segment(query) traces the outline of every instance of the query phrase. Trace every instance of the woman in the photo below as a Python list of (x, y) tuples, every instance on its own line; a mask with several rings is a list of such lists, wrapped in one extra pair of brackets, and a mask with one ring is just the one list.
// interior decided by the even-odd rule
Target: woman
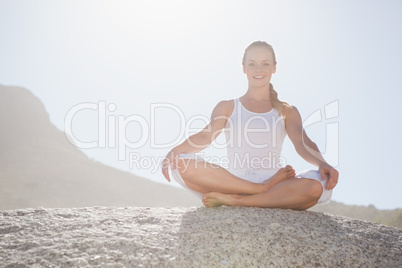
[[(201, 131), (191, 136), (168, 153), (162, 164), (162, 172), (169, 182), (169, 165), (175, 179), (183, 186), (201, 197), (204, 205), (208, 207), (213, 207), (222, 205), (263, 207), (272, 208), (287, 208), (301, 210), (308, 209), (316, 204), (329, 202), (332, 195), (332, 190), (338, 182), (338, 171), (331, 166), (325, 161), (314, 142), (309, 139), (303, 128), (300, 114), (295, 107), (279, 100), (276, 92), (270, 82), (272, 76), (276, 71), (276, 59), (273, 47), (263, 41), (256, 41), (246, 48), (243, 58), (243, 70), (248, 80), (248, 91), (238, 99), (220, 102), (213, 110), (210, 123)], [(195, 158), (187, 157), (208, 147), (223, 130), (225, 134), (229, 164), (229, 169)], [(299, 155), (308, 162), (318, 167), (318, 170), (309, 170), (296, 175), (294, 169), (289, 165), (283, 168), (278, 166), (283, 140), (287, 134)]]

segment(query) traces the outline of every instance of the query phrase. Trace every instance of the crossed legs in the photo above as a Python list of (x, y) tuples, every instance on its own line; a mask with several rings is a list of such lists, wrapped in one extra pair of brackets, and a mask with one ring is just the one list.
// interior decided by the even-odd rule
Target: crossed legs
[(204, 193), (203, 198), (204, 205), (208, 207), (213, 207), (222, 205), (237, 206), (247, 206), (273, 208), (286, 208), (302, 210), (312, 207), (316, 204), (323, 190), (321, 183), (315, 180), (304, 178), (295, 179), (295, 174), (293, 168), (289, 166), (281, 169), (274, 175), (261, 184), (247, 181), (235, 176), (225, 169), (217, 165), (210, 163), (197, 160), (181, 159), (178, 164), (178, 169), (184, 181), (189, 188), (198, 192)]
[(323, 189), (321, 184), (314, 180), (303, 178), (298, 178), (284, 181), (274, 186), (270, 189), (264, 192), (258, 194), (248, 195), (224, 194), (216, 192), (207, 193), (203, 195), (203, 202), (206, 207), (214, 207), (222, 205), (237, 206), (248, 206), (270, 208), (278, 208), (302, 210), (308, 209), (316, 204), (321, 194)]

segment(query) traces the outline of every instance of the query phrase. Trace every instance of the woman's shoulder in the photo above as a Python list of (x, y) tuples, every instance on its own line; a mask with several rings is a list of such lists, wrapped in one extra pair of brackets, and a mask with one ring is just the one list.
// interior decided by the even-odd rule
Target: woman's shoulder
[(215, 114), (224, 115), (230, 116), (234, 108), (234, 100), (223, 100), (219, 102), (214, 109), (214, 112)]
[(288, 105), (284, 105), (283, 108), (283, 113), (293, 113), (299, 110), (294, 106), (290, 104), (286, 104)]
[(300, 116), (299, 110), (295, 106), (288, 104), (290, 105), (285, 105), (282, 112), (285, 119), (299, 118)]
[(235, 100), (231, 99), (233, 100), (221, 100), (216, 106), (216, 107), (220, 107), (222, 109), (227, 109), (232, 110), (234, 106), (234, 102)]

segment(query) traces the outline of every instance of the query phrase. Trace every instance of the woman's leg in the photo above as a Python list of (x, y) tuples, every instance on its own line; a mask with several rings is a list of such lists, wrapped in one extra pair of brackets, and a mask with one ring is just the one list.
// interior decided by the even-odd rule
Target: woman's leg
[(225, 194), (213, 192), (204, 194), (203, 199), (204, 205), (208, 207), (214, 207), (222, 205), (237, 206), (248, 206), (270, 208), (279, 208), (305, 210), (315, 205), (319, 199), (323, 190), (321, 183), (315, 180), (304, 178), (299, 179), (285, 180), (277, 184), (270, 189), (262, 193), (250, 195), (245, 195)]
[(262, 184), (258, 183), (253, 183), (235, 176), (227, 170), (218, 165), (199, 160), (189, 159), (179, 159), (177, 167), (179, 172), (187, 186), (191, 189), (202, 193), (215, 192), (237, 194), (256, 194), (264, 192), (271, 188), (276, 184), (284, 180), (295, 177), (294, 171), (292, 167), (288, 166), (279, 170), (277, 173)]

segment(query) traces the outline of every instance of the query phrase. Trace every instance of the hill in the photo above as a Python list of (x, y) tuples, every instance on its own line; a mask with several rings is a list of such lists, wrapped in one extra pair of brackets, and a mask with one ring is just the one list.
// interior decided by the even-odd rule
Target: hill
[(368, 206), (364, 206), (346, 205), (339, 202), (332, 201), (328, 204), (324, 205), (318, 205), (308, 210), (319, 212), (323, 212), (335, 215), (344, 216), (356, 219), (365, 220), (379, 223), (390, 226), (396, 227), (402, 229), (402, 209), (386, 210), (380, 210), (376, 208), (372, 205)]
[(0, 210), (33, 207), (74, 207), (97, 206), (194, 206), (202, 204), (192, 194), (178, 188), (154, 182), (134, 175), (128, 172), (124, 172), (92, 160), (68, 141), (64, 133), (56, 128), (51, 122), (44, 106), (38, 98), (24, 88), (0, 86), (0, 120), (1, 124), (0, 139)]

